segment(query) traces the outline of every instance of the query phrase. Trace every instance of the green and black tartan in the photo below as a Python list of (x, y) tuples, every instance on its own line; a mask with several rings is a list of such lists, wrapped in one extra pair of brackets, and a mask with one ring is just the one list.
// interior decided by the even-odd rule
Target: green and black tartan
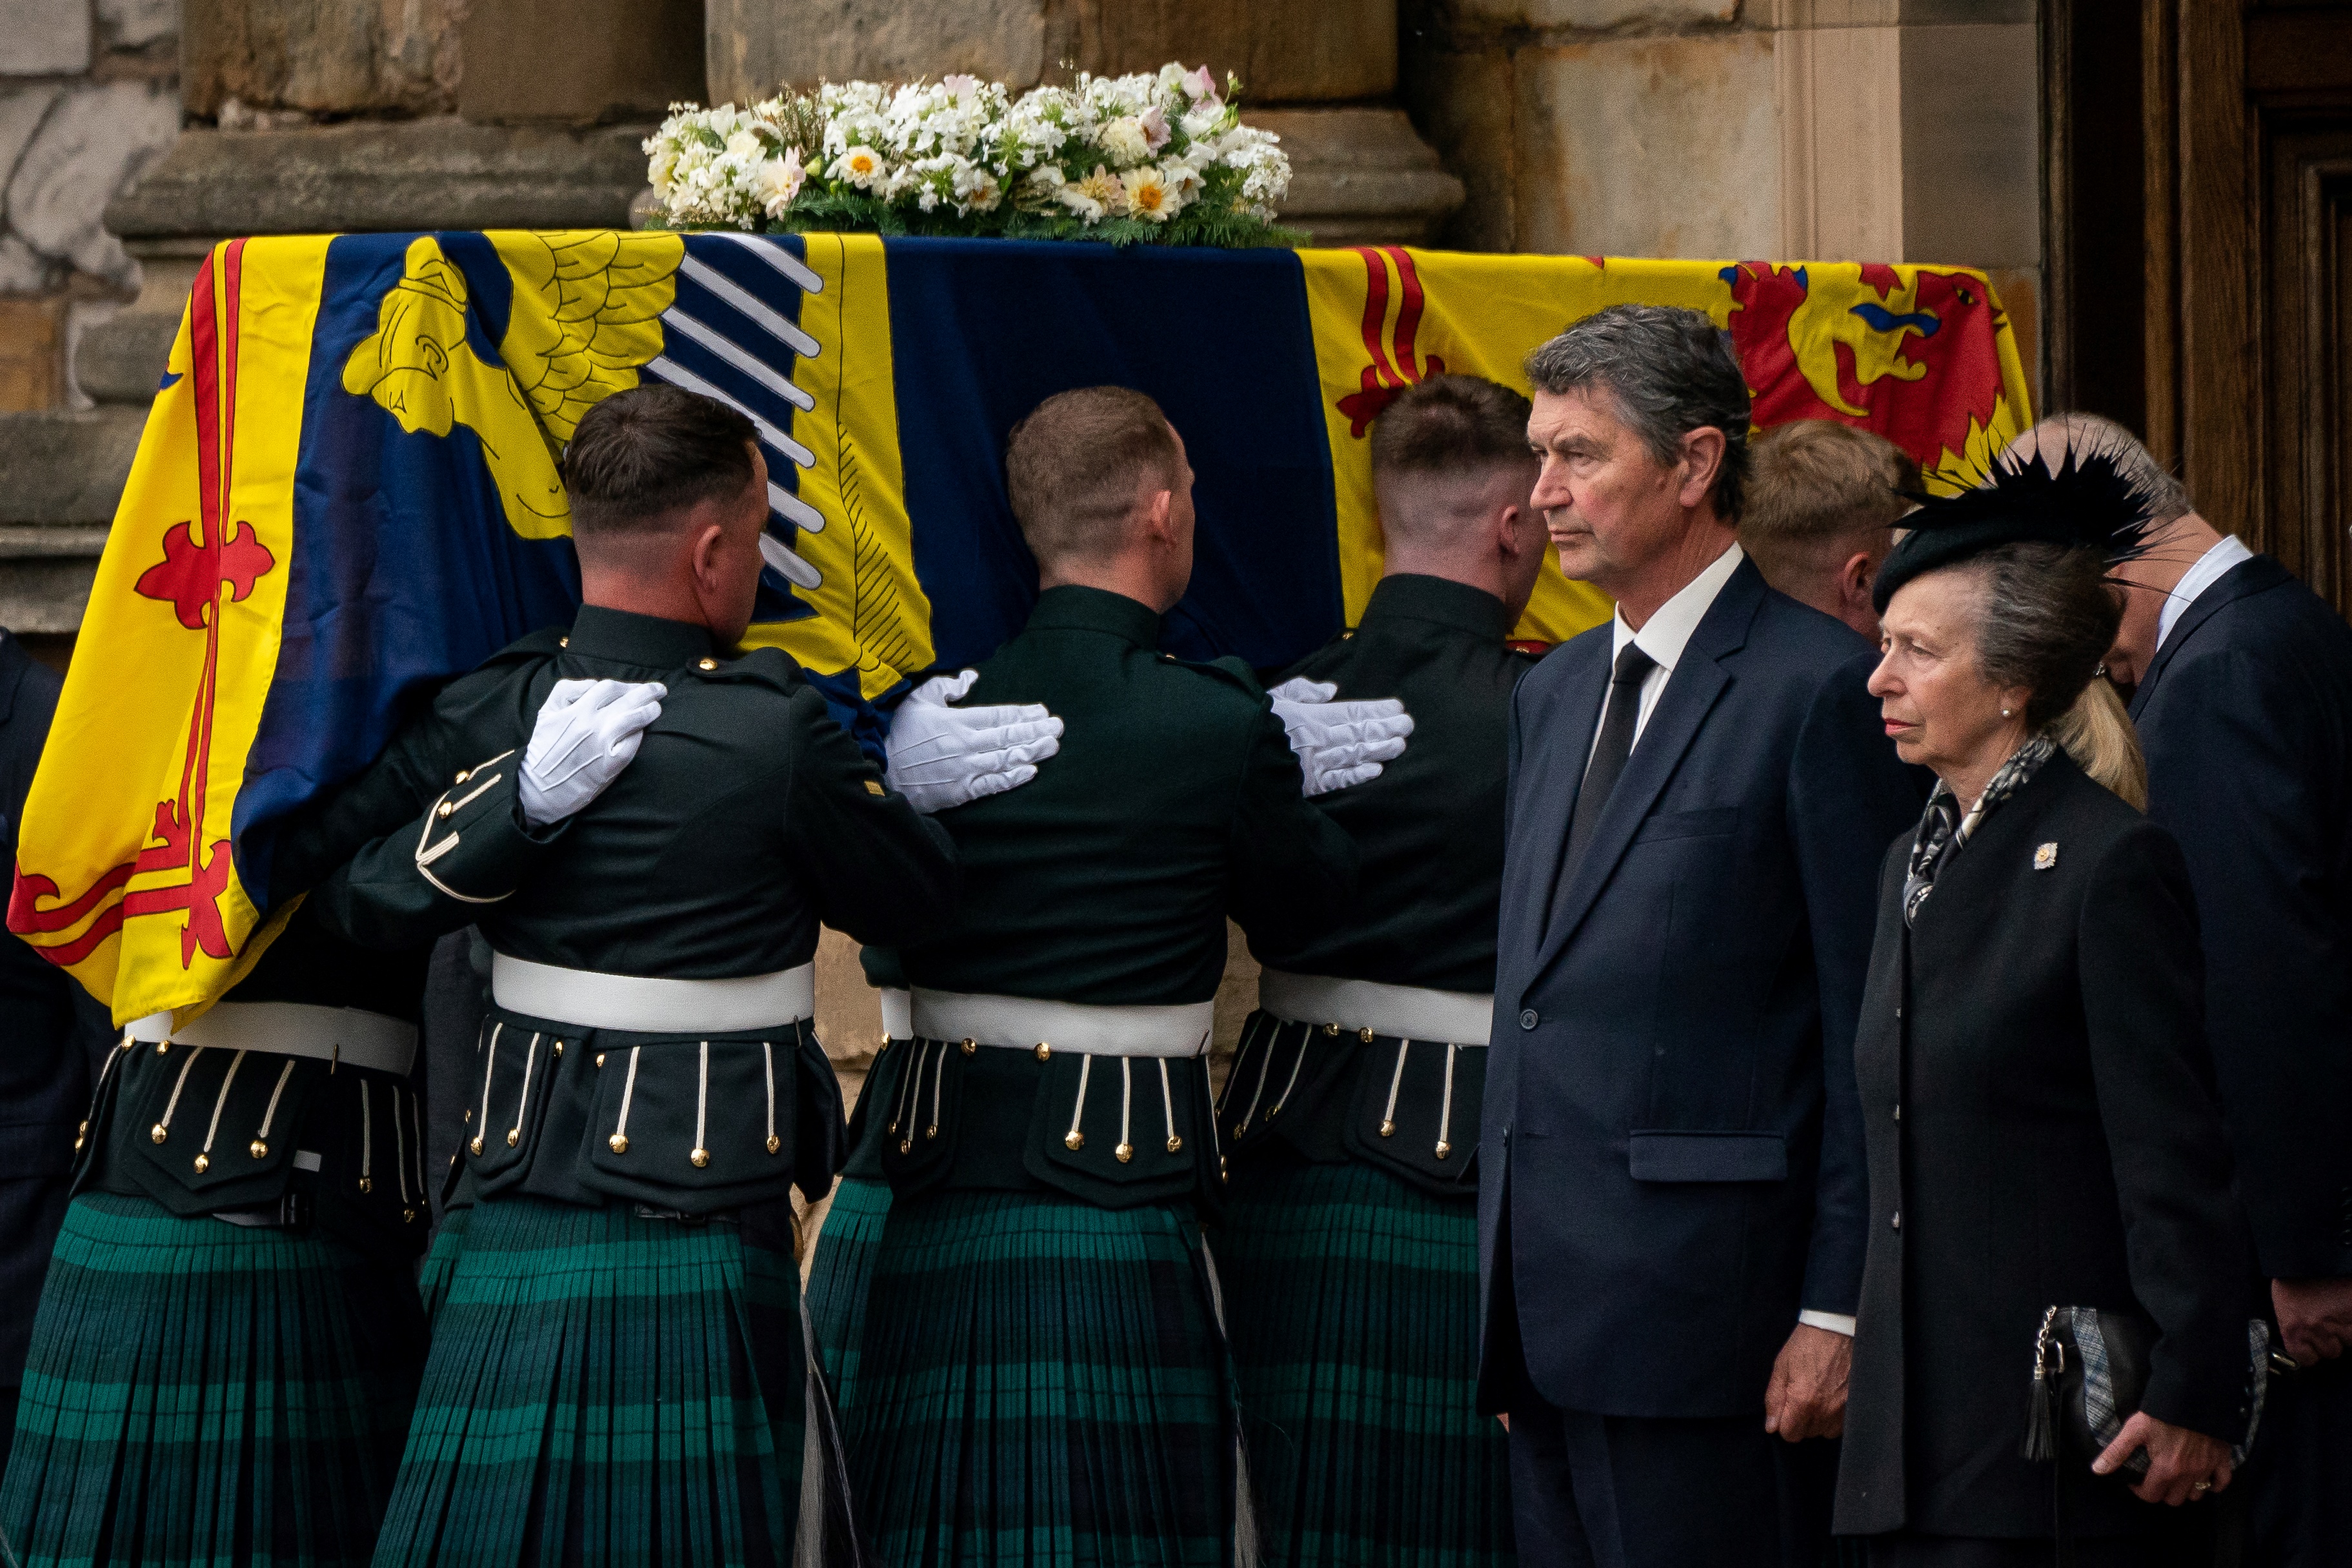
[(1268, 1563), (1354, 1568), (1499, 1568), (1513, 1562), (1507, 1439), (1498, 1423), (1475, 1412), (1478, 1245), (1475, 1205), (1432, 1196), (1363, 1162), (1324, 1163), (1270, 1161), (1228, 1198), (1223, 1226), (1213, 1236), (1245, 1421), (1252, 1480), (1260, 1504), (1259, 1538)]
[(819, 1362), (839, 1413), (845, 1421), (854, 1402), (867, 1294), (873, 1277), (873, 1263), (891, 1208), (892, 1194), (886, 1180), (845, 1173), (835, 1187), (816, 1239), (806, 1290), (806, 1305), (812, 1321)]
[(952, 1190), (896, 1200), (872, 1259), (855, 1396), (844, 1422), (859, 1515), (882, 1563), (898, 1568), (954, 1564), (1223, 1564), (1232, 1558), (1235, 1473), (1229, 1364), (1217, 1331), (1198, 1228), (1190, 1204), (1150, 1205), (1114, 1211), (1054, 1194)]
[(40, 1298), (5, 1483), (0, 1486), (0, 1534), (20, 1564), (358, 1564), (369, 1561), (392, 1487), (424, 1352), (423, 1326), (405, 1258), (373, 1257), (313, 1232), (244, 1227), (208, 1216), (177, 1217), (146, 1197), (89, 1192), (69, 1205)]
[(446, 1210), (418, 1271), (417, 1289), (428, 1323), (437, 1318), (464, 1251), (473, 1209), (468, 1205)]
[(509, 1194), (476, 1205), (434, 1326), (433, 1346), (376, 1563), (440, 1563), (484, 1568), (530, 1562), (791, 1563), (800, 1498), (805, 1387), (796, 1272), (790, 1257), (744, 1242), (737, 1221), (720, 1216), (695, 1224), (641, 1216), (625, 1203), (590, 1207)]

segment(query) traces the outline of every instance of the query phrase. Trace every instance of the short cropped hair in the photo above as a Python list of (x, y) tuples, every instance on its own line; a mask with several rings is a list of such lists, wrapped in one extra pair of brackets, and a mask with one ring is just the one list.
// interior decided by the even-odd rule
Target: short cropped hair
[(754, 426), (744, 415), (715, 400), (666, 384), (647, 383), (607, 396), (583, 416), (562, 457), (562, 473), (576, 537), (651, 532), (667, 519), (708, 500), (739, 497), (752, 481)]
[(1777, 563), (1874, 528), (1889, 528), (1915, 504), (1906, 494), (1920, 489), (1919, 465), (1891, 442), (1874, 433), (1832, 420), (1801, 420), (1763, 430), (1753, 441), (1746, 499), (1738, 526), (1741, 543), (1769, 576)]
[(1034, 556), (1042, 563), (1064, 559), (1097, 560), (1115, 555), (1127, 543), (1125, 527), (1147, 489), (1174, 489), (1181, 473), (1180, 447), (1173, 429), (1154, 400), (1139, 392), (1114, 385), (1067, 390), (1046, 399), (1013, 426), (1007, 444), (1006, 476), (1011, 508)]
[(1402, 391), (1377, 417), (1370, 434), (1370, 463), (1375, 479), (1406, 473), (1433, 474), (1483, 469), (1505, 463), (1532, 463), (1526, 430), (1532, 407), (1528, 398), (1495, 382), (1465, 374), (1433, 376)]
[(1752, 401), (1729, 335), (1704, 313), (1685, 308), (1618, 304), (1580, 320), (1530, 353), (1524, 365), (1528, 380), (1538, 390), (1557, 396), (1600, 387), (1611, 395), (1621, 420), (1637, 435), (1657, 464), (1675, 461), (1684, 435), (1711, 426), (1725, 435), (1725, 450), (1712, 493), (1718, 515), (1732, 523), (1741, 516)]

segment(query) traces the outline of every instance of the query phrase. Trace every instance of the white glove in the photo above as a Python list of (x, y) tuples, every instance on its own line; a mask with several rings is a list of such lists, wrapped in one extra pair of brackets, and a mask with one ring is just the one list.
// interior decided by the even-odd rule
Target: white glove
[(887, 740), (887, 782), (920, 813), (932, 814), (1017, 787), (1036, 777), (1036, 763), (1055, 754), (1064, 722), (1041, 705), (997, 706), (963, 710), (947, 706), (964, 696), (978, 679), (977, 670), (968, 669), (954, 677), (935, 677), (915, 689), (895, 712)]
[(1295, 678), (1271, 689), (1274, 711), (1281, 719), (1301, 766), (1304, 796), (1311, 797), (1372, 780), (1382, 772), (1381, 764), (1402, 755), (1414, 726), (1401, 700), (1333, 701), (1337, 685)]
[(667, 688), (659, 683), (632, 683), (611, 680), (564, 679), (554, 684), (541, 708), (520, 769), (520, 799), (526, 822), (541, 827), (573, 815), (598, 796), (635, 758), (646, 728), (659, 716)]

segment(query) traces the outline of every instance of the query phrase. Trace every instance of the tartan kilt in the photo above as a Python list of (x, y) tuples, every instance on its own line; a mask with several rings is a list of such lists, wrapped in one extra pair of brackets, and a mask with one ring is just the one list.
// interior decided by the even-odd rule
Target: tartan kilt
[(868, 1288), (872, 1279), (874, 1253), (879, 1246), (891, 1206), (890, 1187), (883, 1179), (845, 1175), (835, 1188), (816, 1238), (806, 1290), (806, 1304), (813, 1324), (820, 1366), (845, 1422), (854, 1399)]
[(845, 1416), (852, 1487), (878, 1561), (894, 1568), (957, 1564), (1223, 1564), (1233, 1559), (1236, 1485), (1231, 1373), (1216, 1324), (1199, 1229), (1189, 1204), (1149, 1205), (1112, 1211), (1058, 1194), (950, 1189), (894, 1202), (871, 1263), (855, 1398)]
[(471, 1205), (446, 1210), (418, 1269), (417, 1289), (428, 1323), (437, 1319), (465, 1247), (466, 1237), (473, 1212)]
[(368, 1562), (387, 1504), (425, 1352), (424, 1328), (405, 1258), (374, 1258), (316, 1233), (244, 1227), (208, 1216), (178, 1217), (146, 1197), (90, 1192), (68, 1205), (37, 1309), (9, 1467), (0, 1489), (0, 1535), (22, 1564), (355, 1564)]
[(1478, 1249), (1475, 1205), (1432, 1196), (1369, 1164), (1288, 1162), (1263, 1166), (1229, 1199), (1216, 1244), (1266, 1561), (1370, 1568), (1500, 1568), (1513, 1558), (1507, 1436), (1497, 1422), (1476, 1412)]
[(726, 1217), (696, 1224), (640, 1216), (630, 1204), (586, 1207), (516, 1194), (477, 1204), (434, 1324), (432, 1350), (375, 1563), (384, 1565), (436, 1563), (487, 1568), (528, 1563), (792, 1563), (801, 1493), (806, 1363), (792, 1258), (743, 1242), (739, 1224)]

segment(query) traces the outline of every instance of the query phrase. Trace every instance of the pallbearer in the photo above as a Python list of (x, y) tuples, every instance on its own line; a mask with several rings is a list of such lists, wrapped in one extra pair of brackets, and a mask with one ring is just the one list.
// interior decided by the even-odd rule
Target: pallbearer
[(1511, 1560), (1507, 1451), (1501, 1428), (1475, 1412), (1477, 1263), (1475, 1165), (1495, 970), (1510, 690), (1532, 661), (1505, 640), (1531, 595), (1548, 541), (1542, 517), (1528, 505), (1538, 465), (1526, 442), (1527, 399), (1479, 378), (1447, 374), (1411, 387), (1382, 414), (1370, 435), (1373, 474), (1385, 544), (1384, 574), (1357, 626), (1298, 665), (1278, 694), (1309, 681), (1345, 699), (1402, 697), (1417, 722), (1410, 752), (1377, 780), (1331, 797), (1326, 808), (1362, 848), (1362, 889), (1339, 922), (1318, 933), (1248, 928), (1264, 974), (1219, 1119), (1232, 1149), (1233, 1185), (1218, 1244), (1268, 1561), (1294, 1564), (1493, 1564)]
[(134, 1020), (108, 1056), (77, 1145), (74, 1192), (43, 1286), (0, 1510), (0, 1542), (20, 1564), (247, 1563), (316, 1565), (365, 1563), (388, 1502), (425, 1350), (412, 1268), (430, 1225), (421, 1110), (411, 1075), (426, 952), (362, 952), (300, 913), (224, 1001), (176, 1027), (170, 1013)]
[[(1204, 1061), (1229, 914), (1300, 937), (1329, 921), (1355, 882), (1353, 847), (1302, 795), (1301, 767), (1264, 691), (1238, 663), (1190, 664), (1157, 651), (1163, 616), (1183, 594), (1192, 568), (1191, 473), (1181, 441), (1148, 397), (1099, 387), (1051, 397), (1013, 430), (1006, 466), (1012, 507), (1040, 568), (1042, 593), (1025, 630), (981, 667), (974, 700), (1044, 704), (1066, 722), (1060, 753), (1026, 789), (942, 814), (964, 865), (965, 903), (949, 930), (902, 950), (914, 1037), (885, 1053), (865, 1091), (866, 1143), (893, 1195), (871, 1269), (846, 1430), (861, 1517), (887, 1564), (1219, 1563), (1233, 1552), (1237, 1480), (1233, 1397), (1197, 1217), (1223, 1184)], [(1311, 773), (1354, 776), (1400, 750), (1405, 720), (1379, 712), (1300, 712)]]
[[(782, 653), (731, 654), (753, 605), (768, 488), (750, 423), (717, 404), (664, 386), (617, 394), (583, 417), (564, 460), (585, 604), (568, 630), (535, 634), (448, 688), (373, 768), (303, 826), (279, 875), (304, 880), (363, 845), (312, 889), (310, 904), (354, 939), (385, 945), (474, 922), (494, 950), (491, 1005), (469, 1080), (456, 1200), (475, 1209), (442, 1308), (377, 1563), (789, 1563), (800, 1509), (803, 1360), (793, 1263), (738, 1217), (830, 1183), (841, 1138), (836, 1085), (811, 1028), (811, 960), (820, 919), (869, 942), (924, 935), (951, 910), (957, 877), (947, 837), (890, 789)], [(1031, 758), (998, 749), (990, 788), (1032, 773)]]

